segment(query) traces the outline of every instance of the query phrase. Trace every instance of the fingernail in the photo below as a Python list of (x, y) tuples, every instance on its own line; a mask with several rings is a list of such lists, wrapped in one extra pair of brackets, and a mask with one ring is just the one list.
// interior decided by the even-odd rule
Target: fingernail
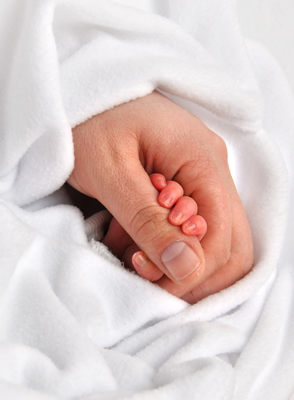
[(161, 201), (166, 207), (170, 207), (172, 205), (173, 201), (173, 196), (170, 194), (169, 193), (165, 194), (161, 199)]
[(173, 221), (176, 223), (180, 223), (180, 221), (181, 221), (183, 217), (183, 213), (180, 211), (174, 211), (170, 216), (170, 217), (172, 220)]
[(162, 178), (158, 178), (156, 182), (156, 184), (162, 186), (162, 187), (166, 187), (166, 183), (164, 179)]
[(191, 233), (195, 232), (197, 227), (194, 223), (190, 222), (186, 222), (184, 228), (185, 226), (185, 230), (186, 230), (190, 233)]
[(147, 256), (141, 251), (134, 253), (133, 257), (132, 255), (132, 260), (133, 264), (136, 264), (133, 266), (138, 266), (139, 268), (143, 268), (147, 265), (148, 261)]
[(164, 249), (161, 256), (161, 260), (167, 269), (176, 281), (180, 281), (184, 279), (194, 272), (199, 265), (201, 261), (195, 253), (190, 246), (183, 242), (173, 242)]

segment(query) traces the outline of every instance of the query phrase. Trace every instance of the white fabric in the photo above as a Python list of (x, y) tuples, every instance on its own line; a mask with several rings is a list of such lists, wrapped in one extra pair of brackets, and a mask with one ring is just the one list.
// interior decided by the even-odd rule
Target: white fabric
[[(265, 48), (253, 41), (245, 41), (239, 26), (234, 2), (229, 0), (138, 1), (68, 0), (1, 0), (0, 8), (0, 287), (0, 399), (81, 399), (86, 400), (109, 399), (289, 399), (294, 392), (294, 326), (292, 318), (294, 305), (293, 236), (293, 209), (288, 208), (293, 174), (291, 159), (293, 152), (294, 106), (292, 95), (280, 69)], [(253, 231), (256, 264), (252, 272), (232, 287), (191, 306), (125, 270), (103, 245), (89, 246), (81, 212), (69, 204), (62, 187), (74, 166), (71, 128), (93, 115), (123, 102), (148, 94), (157, 87), (176, 102), (197, 115), (211, 128), (224, 137), (228, 145), (232, 171)]]

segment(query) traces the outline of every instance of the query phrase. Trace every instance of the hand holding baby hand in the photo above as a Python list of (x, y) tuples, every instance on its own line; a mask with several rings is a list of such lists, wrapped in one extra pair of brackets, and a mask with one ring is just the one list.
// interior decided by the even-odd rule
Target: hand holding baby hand
[[(253, 249), (250, 229), (245, 212), (231, 177), (227, 161), (226, 147), (222, 139), (206, 127), (198, 118), (184, 110), (157, 92), (121, 105), (92, 118), (73, 129), (75, 152), (75, 168), (69, 180), (70, 184), (80, 191), (99, 200), (114, 216), (139, 247), (164, 274), (156, 283), (169, 292), (192, 303), (231, 285), (246, 274), (253, 266)], [(169, 211), (161, 207), (157, 201), (157, 192), (151, 183), (148, 175), (155, 172), (159, 173), (181, 185), (185, 195), (194, 199), (198, 206), (198, 214), (204, 218), (207, 224), (207, 233), (201, 242), (194, 236), (187, 236), (177, 227), (171, 225), (167, 218)]]

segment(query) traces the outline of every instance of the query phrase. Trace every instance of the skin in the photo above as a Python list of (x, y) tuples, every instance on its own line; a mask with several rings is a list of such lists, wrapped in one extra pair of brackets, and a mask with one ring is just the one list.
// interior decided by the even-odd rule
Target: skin
[[(160, 192), (157, 199), (158, 203), (163, 207), (171, 210), (168, 216), (168, 220), (172, 225), (180, 227), (185, 235), (196, 236), (200, 242), (207, 232), (207, 224), (203, 217), (196, 215), (198, 207), (195, 201), (191, 198), (183, 195), (183, 189), (178, 183), (171, 181), (166, 182), (164, 175), (155, 173), (149, 176), (154, 187)], [(123, 261), (125, 266), (136, 271), (140, 276), (154, 283), (163, 276), (163, 272), (142, 252), (133, 240), (121, 226), (115, 218), (113, 218), (109, 228), (102, 242), (111, 250), (111, 252)], [(173, 200), (167, 205), (162, 199), (167, 195), (172, 196)], [(177, 218), (180, 211), (181, 219)]]
[[(68, 181), (75, 188), (85, 194), (99, 200), (111, 213), (136, 245), (163, 274), (156, 284), (173, 294), (189, 302), (194, 303), (233, 284), (251, 270), (253, 263), (253, 248), (250, 227), (242, 204), (230, 174), (225, 143), (219, 136), (207, 128), (199, 119), (157, 92), (118, 106), (94, 117), (73, 129), (73, 136), (75, 152), (75, 167)], [(161, 206), (157, 199), (157, 191), (148, 176), (156, 172), (163, 175), (169, 180), (179, 183), (183, 190), (185, 196), (192, 198), (198, 206), (198, 215), (202, 216), (207, 224), (207, 233), (200, 243), (197, 237), (184, 234), (178, 226), (172, 226), (168, 220), (169, 210)], [(185, 242), (201, 260), (199, 266), (185, 277), (178, 279), (181, 272), (181, 265), (172, 274), (166, 267), (161, 258), (166, 247), (175, 242)]]
[[(166, 182), (165, 178), (163, 175), (155, 173), (149, 176), (154, 187), (160, 192), (157, 200), (160, 205), (171, 210), (168, 217), (170, 223), (175, 226), (181, 227), (182, 232), (187, 235), (196, 236), (200, 242), (207, 232), (207, 224), (203, 217), (196, 215), (198, 207), (195, 201), (191, 198), (183, 195), (184, 192), (182, 187), (178, 183), (171, 181)], [(142, 277), (152, 282), (155, 282), (163, 277), (163, 273), (141, 250), (132, 255), (132, 263), (137, 273)], [(173, 198), (173, 201), (167, 204), (162, 200), (167, 196)], [(111, 248), (111, 244), (114, 238), (107, 239)], [(128, 259), (125, 263), (129, 266)]]
[[(153, 185), (160, 193), (157, 200), (160, 205), (168, 209), (172, 209), (168, 217), (170, 223), (175, 226), (180, 226), (184, 234), (193, 236), (197, 236), (198, 240), (201, 241), (207, 230), (207, 224), (203, 217), (197, 215), (198, 207), (195, 200), (187, 196), (183, 196), (184, 190), (177, 182), (169, 181), (167, 183), (163, 175), (155, 173), (149, 176)], [(165, 195), (172, 196), (173, 201), (167, 204), (163, 199), (167, 196)]]

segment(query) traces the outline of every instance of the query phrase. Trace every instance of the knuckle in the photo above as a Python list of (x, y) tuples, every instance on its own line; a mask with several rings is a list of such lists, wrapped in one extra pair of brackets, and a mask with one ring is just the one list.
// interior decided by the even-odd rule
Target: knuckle
[(206, 259), (210, 259), (209, 266), (210, 266), (210, 270), (209, 274), (212, 275), (221, 270), (228, 263), (231, 258), (231, 251), (229, 247), (224, 248), (222, 247), (218, 247), (218, 248), (213, 251), (213, 252), (208, 249), (204, 249), (206, 255)]
[(173, 181), (173, 182), (175, 185), (174, 189), (178, 192), (178, 194), (182, 196), (184, 191), (183, 190), (182, 186), (177, 182)]
[(211, 139), (214, 146), (217, 152), (221, 158), (222, 159), (225, 161), (227, 161), (228, 157), (228, 152), (226, 143), (224, 139), (213, 131), (209, 131), (211, 132)]
[[(158, 206), (154, 205), (150, 205), (139, 208), (131, 219), (130, 225), (131, 235), (137, 239), (138, 243), (144, 243), (148, 244), (150, 242), (156, 243), (156, 237), (158, 237), (163, 230), (167, 220), (167, 216)], [(149, 233), (152, 232), (152, 234)]]
[(194, 303), (205, 298), (214, 293), (218, 290), (215, 289), (218, 287), (219, 282), (214, 282), (213, 277), (214, 276), (210, 276), (198, 286), (197, 286), (191, 290), (190, 295), (193, 300), (192, 303)]
[(230, 248), (225, 246), (219, 250), (218, 255), (219, 256), (215, 257), (215, 263), (217, 267), (216, 269), (219, 271), (220, 270), (228, 263), (231, 257), (231, 250)]
[(208, 296), (211, 292), (211, 286), (210, 281), (211, 280), (207, 279), (205, 281), (201, 283), (201, 285), (196, 288), (195, 292), (197, 291), (197, 294), (199, 297), (204, 298)]
[(220, 258), (219, 263), (222, 267), (226, 265), (230, 259), (231, 257), (231, 249), (229, 248), (225, 249), (223, 249), (220, 255)]
[(192, 289), (188, 294), (188, 295), (190, 299), (190, 303), (193, 304), (201, 300), (206, 297), (207, 297), (207, 295), (206, 293), (210, 291), (210, 288), (208, 283), (206, 282), (208, 281), (205, 281), (198, 286)]
[(226, 143), (223, 138), (219, 137), (221, 136), (216, 135), (217, 140), (215, 141), (217, 142), (216, 146), (218, 150), (218, 152), (221, 158), (225, 161), (227, 161), (228, 157), (228, 152)]
[(246, 246), (243, 250), (236, 253), (232, 253), (231, 255), (230, 262), (234, 264), (235, 266), (237, 278), (235, 279), (238, 280), (242, 278), (250, 272), (254, 265), (254, 259), (253, 248), (250, 246)]
[(250, 272), (254, 265), (254, 257), (253, 252), (247, 252), (247, 254), (244, 254), (241, 258), (239, 262), (240, 269), (241, 271), (242, 277), (246, 275)]

